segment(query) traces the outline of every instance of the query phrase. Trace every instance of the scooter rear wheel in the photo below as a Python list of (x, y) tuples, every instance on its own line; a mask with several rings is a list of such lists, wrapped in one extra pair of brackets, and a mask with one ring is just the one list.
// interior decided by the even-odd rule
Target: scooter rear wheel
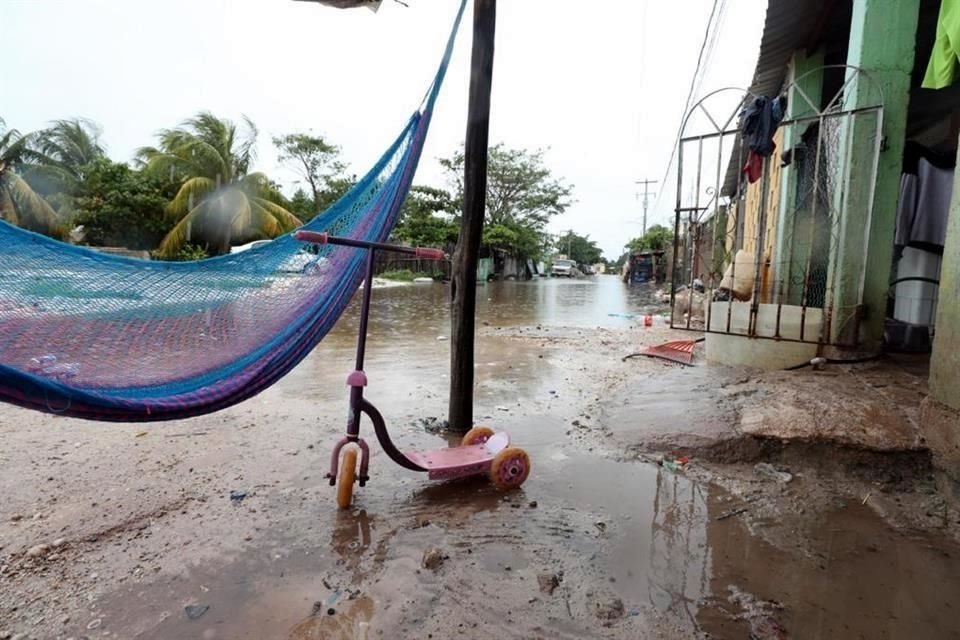
[(337, 483), (337, 504), (340, 509), (347, 509), (351, 506), (353, 487), (356, 477), (357, 459), (357, 450), (354, 448), (349, 448), (343, 455), (339, 471)]
[(468, 431), (463, 437), (461, 441), (461, 446), (467, 446), (485, 443), (490, 437), (494, 435), (494, 431), (490, 428), (485, 426), (475, 426)]

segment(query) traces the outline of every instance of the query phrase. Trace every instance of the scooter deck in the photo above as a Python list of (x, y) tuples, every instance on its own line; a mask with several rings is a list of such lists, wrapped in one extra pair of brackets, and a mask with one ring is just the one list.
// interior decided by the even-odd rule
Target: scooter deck
[(490, 438), (486, 443), (432, 450), (423, 452), (415, 452), (405, 454), (409, 459), (427, 470), (429, 479), (451, 479), (483, 474), (487, 473), (497, 453), (509, 445), (509, 436), (503, 432), (499, 432)]

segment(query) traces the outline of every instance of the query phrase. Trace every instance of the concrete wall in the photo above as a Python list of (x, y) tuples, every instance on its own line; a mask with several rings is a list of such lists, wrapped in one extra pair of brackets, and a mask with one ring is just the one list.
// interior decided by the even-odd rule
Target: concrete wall
[[(936, 320), (936, 333), (933, 344), (930, 375), (930, 391), (934, 400), (960, 411), (960, 171), (955, 176), (953, 196), (949, 216), (940, 280), (938, 310)], [(960, 441), (960, 425), (957, 425), (957, 436)]]

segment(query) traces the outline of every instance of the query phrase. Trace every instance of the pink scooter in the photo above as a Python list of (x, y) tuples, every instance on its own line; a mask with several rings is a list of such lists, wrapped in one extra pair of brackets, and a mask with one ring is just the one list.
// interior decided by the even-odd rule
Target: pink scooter
[[(347, 385), (351, 388), (346, 435), (335, 445), (331, 458), (330, 470), (327, 476), (332, 486), (337, 485), (337, 504), (342, 509), (350, 508), (354, 482), (364, 487), (368, 479), (369, 447), (359, 435), (361, 414), (366, 414), (372, 422), (377, 438), (386, 454), (399, 465), (414, 471), (427, 472), (430, 479), (449, 479), (488, 474), (495, 486), (502, 489), (518, 488), (529, 475), (531, 465), (529, 457), (523, 449), (510, 446), (509, 434), (481, 426), (474, 427), (462, 437), (461, 446), (406, 454), (398, 450), (391, 440), (382, 415), (363, 395), (367, 380), (363, 367), (376, 251), (382, 250), (413, 255), (421, 259), (443, 260), (447, 256), (439, 249), (416, 248), (331, 236), (325, 233), (298, 231), (294, 236), (301, 241), (316, 244), (332, 244), (360, 248), (368, 250), (365, 284), (362, 301), (355, 370), (348, 376)], [(362, 454), (357, 474), (357, 449)], [(340, 464), (341, 451), (344, 458)]]

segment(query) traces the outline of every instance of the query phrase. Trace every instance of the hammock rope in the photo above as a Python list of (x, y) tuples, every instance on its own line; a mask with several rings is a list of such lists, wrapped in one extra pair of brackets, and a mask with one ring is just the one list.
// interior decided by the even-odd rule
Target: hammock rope
[[(106, 421), (160, 421), (202, 415), (239, 403), (272, 385), (304, 359), (334, 325), (363, 279), (364, 252), (332, 245), (306, 246), (289, 234), (241, 253), (184, 263), (137, 260), (62, 243), (0, 222), (0, 400), (59, 415)], [(348, 193), (302, 228), (381, 243), (389, 237), (411, 185), (467, 1), (462, 0), (438, 70), (424, 101), (385, 153)]]

